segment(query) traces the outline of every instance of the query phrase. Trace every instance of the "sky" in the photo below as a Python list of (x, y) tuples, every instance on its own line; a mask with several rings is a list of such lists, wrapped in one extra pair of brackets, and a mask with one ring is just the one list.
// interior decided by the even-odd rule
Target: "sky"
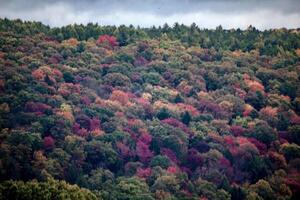
[(52, 27), (58, 26), (58, 27), (70, 24), (86, 24), (90, 22), (97, 23), (101, 25), (119, 25), (124, 24), (144, 27), (157, 26), (167, 23), (172, 26), (175, 23), (190, 25), (194, 22), (201, 28), (214, 28), (221, 24), (225, 29), (238, 28), (244, 29), (251, 25), (261, 30), (275, 28), (300, 28), (300, 0), (84, 0), (0, 0), (0, 17), (3, 18), (28, 20), (33, 21), (40, 21)]

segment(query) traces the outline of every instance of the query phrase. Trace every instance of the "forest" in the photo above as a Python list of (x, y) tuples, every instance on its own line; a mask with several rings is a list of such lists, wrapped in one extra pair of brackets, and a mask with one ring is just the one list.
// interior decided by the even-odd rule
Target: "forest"
[(259, 30), (252, 26), (245, 29), (223, 29), (221, 25), (213, 29), (203, 29), (194, 24), (189, 26), (177, 24), (146, 28), (130, 26), (103, 26), (91, 23), (84, 25), (75, 24), (61, 27), (50, 27), (41, 23), (1, 18), (0, 24), (0, 200), (12, 199), (24, 200), (31, 199), (48, 200), (53, 199), (108, 200), (300, 200), (300, 29), (281, 29)]

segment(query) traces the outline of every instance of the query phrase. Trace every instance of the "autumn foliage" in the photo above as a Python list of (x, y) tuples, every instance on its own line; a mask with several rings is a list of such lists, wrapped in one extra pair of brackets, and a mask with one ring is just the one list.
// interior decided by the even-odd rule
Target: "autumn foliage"
[(103, 35), (99, 36), (99, 37), (96, 43), (98, 45), (102, 45), (106, 47), (114, 47), (118, 45), (118, 43), (116, 37), (108, 35)]
[[(180, 25), (144, 28), (122, 26), (74, 25), (58, 28), (51, 28), (39, 23), (16, 20), (0, 19), (0, 199), (35, 199), (34, 195), (51, 199), (85, 199), (83, 195), (91, 194), (88, 199), (150, 199), (188, 200), (205, 199), (239, 200), (262, 199), (300, 199), (300, 87), (299, 30), (278, 29), (261, 31), (253, 27), (243, 30), (226, 30), (219, 27), (215, 30), (201, 29), (195, 24), (190, 26)], [(50, 196), (56, 192), (61, 196)]]

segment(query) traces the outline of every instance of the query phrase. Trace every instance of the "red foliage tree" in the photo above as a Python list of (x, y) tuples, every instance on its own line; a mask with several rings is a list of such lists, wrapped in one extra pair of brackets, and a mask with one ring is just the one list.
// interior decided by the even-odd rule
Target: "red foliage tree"
[(128, 104), (129, 100), (128, 94), (120, 90), (114, 90), (111, 95), (110, 98), (110, 100), (115, 101), (117, 101), (123, 105), (124, 105)]
[(149, 106), (150, 104), (150, 103), (147, 99), (140, 97), (142, 98), (135, 98), (135, 102), (143, 106)]
[(293, 115), (290, 120), (291, 123), (294, 124), (300, 125), (300, 116), (297, 115)]
[(162, 122), (170, 125), (180, 129), (184, 132), (190, 134), (188, 135), (192, 135), (192, 133), (187, 126), (180, 121), (174, 118), (168, 118), (163, 120), (162, 121)]
[(233, 146), (235, 143), (235, 141), (233, 137), (231, 136), (224, 136), (224, 142), (229, 146)]
[(175, 104), (180, 108), (185, 111), (188, 111), (192, 116), (196, 116), (199, 115), (199, 111), (193, 106), (188, 104), (180, 103)]
[(57, 78), (62, 78), (63, 76), (62, 72), (58, 69), (54, 68), (52, 68), (51, 71), (52, 75)]
[(211, 101), (202, 99), (203, 100), (200, 100), (197, 106), (198, 110), (201, 112), (206, 113), (210, 113), (216, 118), (221, 118), (226, 117), (228, 113), (224, 110), (223, 109), (219, 104), (212, 102)]
[(190, 149), (188, 152), (187, 161), (187, 165), (191, 170), (195, 170), (197, 167), (202, 166), (203, 162), (203, 159), (200, 153), (195, 149)]
[(259, 151), (261, 155), (262, 154), (266, 153), (267, 149), (267, 146), (263, 143), (254, 138), (248, 138), (248, 142), (249, 141), (256, 146), (256, 147)]
[(170, 149), (166, 148), (162, 148), (160, 151), (161, 154), (166, 156), (172, 161), (177, 164), (179, 163), (177, 159), (176, 154)]
[(147, 179), (151, 174), (151, 168), (147, 168), (143, 169), (144, 168), (138, 168), (136, 174), (139, 178), (143, 178)]
[(87, 129), (83, 128), (81, 128), (80, 124), (76, 123), (75, 122), (73, 126), (72, 129), (73, 127), (73, 132), (77, 135), (82, 137), (86, 137), (88, 134), (88, 133)]
[(50, 136), (48, 136), (43, 139), (43, 143), (44, 149), (49, 150), (53, 149), (54, 147), (55, 142), (53, 138)]
[(273, 108), (269, 106), (266, 107), (261, 109), (260, 112), (262, 115), (266, 115), (272, 117), (276, 117), (278, 113), (278, 108)]
[(114, 47), (118, 45), (118, 43), (116, 37), (107, 35), (103, 35), (99, 36), (99, 37), (96, 43), (98, 45), (102, 45), (106, 47)]
[(134, 62), (134, 65), (138, 67), (139, 66), (144, 66), (149, 63), (144, 57), (140, 56), (136, 58)]
[(81, 102), (86, 105), (90, 105), (91, 103), (91, 101), (89, 97), (85, 96), (84, 95), (81, 99)]
[(5, 87), (5, 80), (1, 79), (0, 80), (0, 92), (3, 91), (4, 91)]
[(143, 143), (145, 142), (139, 141), (138, 140), (136, 148), (136, 152), (138, 156), (142, 162), (147, 162), (153, 157), (153, 153), (150, 151), (149, 146), (150, 145)]
[(62, 83), (59, 88), (58, 91), (62, 96), (66, 97), (70, 95), (72, 93), (76, 93), (77, 95), (80, 91), (80, 86), (79, 84), (67, 83)]
[(123, 143), (121, 142), (117, 142), (116, 144), (117, 148), (122, 156), (123, 158), (127, 158), (131, 156), (132, 154), (132, 153), (129, 147)]
[(231, 166), (231, 164), (229, 160), (223, 157), (221, 158), (220, 158), (218, 162), (219, 162), (220, 166), (222, 166), (226, 167), (226, 168)]
[(88, 132), (87, 129), (83, 128), (82, 128), (78, 130), (77, 135), (82, 136), (80, 137), (84, 137), (88, 136)]
[(176, 174), (178, 171), (177, 167), (173, 166), (169, 166), (167, 170), (168, 173), (172, 174)]
[(150, 144), (152, 140), (152, 136), (151, 135), (147, 133), (143, 133), (139, 138), (139, 140), (143, 142), (144, 143), (149, 145)]
[(244, 108), (243, 115), (245, 117), (249, 116), (254, 109), (251, 105), (247, 104), (246, 104)]
[(299, 196), (300, 191), (299, 193), (300, 189), (300, 177), (299, 173), (292, 173), (294, 174), (290, 174), (289, 177), (288, 176), (285, 180), (285, 183), (289, 186), (294, 194), (298, 194)]
[(78, 132), (80, 128), (80, 124), (76, 123), (75, 122), (72, 128), (74, 133), (77, 133)]
[(63, 57), (60, 55), (55, 55), (51, 56), (48, 60), (48, 63), (51, 64), (57, 64), (63, 60)]
[(233, 171), (234, 171), (230, 161), (224, 157), (223, 157), (221, 158), (220, 158), (218, 162), (219, 166), (219, 167), (223, 172), (224, 170), (228, 178), (231, 178), (233, 175)]
[(51, 106), (48, 105), (43, 103), (37, 102), (27, 102), (25, 106), (25, 110), (29, 112), (41, 113), (45, 113), (44, 112), (51, 109)]
[(230, 132), (236, 137), (238, 136), (242, 136), (244, 134), (245, 130), (242, 126), (234, 125), (233, 124), (230, 128)]
[(46, 76), (44, 72), (40, 69), (37, 69), (32, 72), (32, 76), (33, 78), (41, 81), (42, 80), (44, 80), (45, 76)]
[(96, 117), (95, 117), (91, 119), (90, 122), (90, 130), (95, 130), (100, 128), (100, 120)]

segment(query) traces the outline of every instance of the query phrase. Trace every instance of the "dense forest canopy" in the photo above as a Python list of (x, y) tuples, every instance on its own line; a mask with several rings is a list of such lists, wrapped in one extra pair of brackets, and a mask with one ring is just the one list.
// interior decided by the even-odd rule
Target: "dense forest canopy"
[(43, 33), (58, 41), (66, 40), (72, 38), (82, 41), (92, 38), (97, 39), (101, 35), (109, 34), (116, 37), (120, 46), (125, 46), (134, 42), (147, 39), (157, 39), (163, 37), (165, 34), (171, 40), (178, 40), (185, 46), (195, 46), (203, 48), (213, 48), (218, 51), (227, 50), (233, 51), (238, 50), (245, 52), (249, 52), (252, 50), (258, 50), (261, 55), (275, 56), (289, 50), (292, 52), (300, 48), (300, 29), (277, 29), (261, 31), (250, 25), (246, 30), (237, 29), (223, 30), (221, 25), (212, 30), (210, 29), (200, 29), (194, 22), (191, 26), (175, 23), (171, 28), (167, 23), (162, 27), (143, 28), (131, 26), (128, 27), (123, 25), (118, 27), (114, 26), (101, 26), (97, 24), (90, 23), (86, 25), (79, 24), (70, 25), (59, 28), (58, 27), (52, 28), (39, 22), (34, 22), (17, 20), (1, 19), (0, 17), (0, 31), (3, 32), (12, 31), (18, 34), (25, 35), (30, 35), (39, 33)]
[(300, 29), (278, 29), (261, 31), (251, 26), (245, 30), (225, 30), (220, 26), (213, 30), (199, 29), (195, 23), (190, 26), (175, 24), (171, 26), (144, 28), (129, 26), (100, 26), (96, 24), (70, 25), (59, 28), (52, 28), (37, 22), (25, 22), (18, 20), (0, 19), (0, 199), (96, 199), (123, 200), (140, 199), (231, 200), (278, 200), (299, 199), (300, 193)]

